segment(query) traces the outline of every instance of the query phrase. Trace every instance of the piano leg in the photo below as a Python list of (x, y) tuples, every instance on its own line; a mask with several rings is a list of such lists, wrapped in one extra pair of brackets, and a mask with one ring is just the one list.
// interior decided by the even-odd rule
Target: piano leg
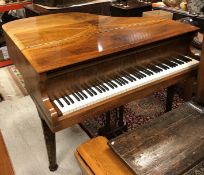
[(175, 85), (173, 85), (167, 88), (167, 95), (166, 104), (166, 108), (165, 112), (171, 111), (172, 109), (173, 100), (175, 89)]
[(98, 131), (98, 135), (104, 136), (109, 139), (114, 138), (119, 135), (123, 133), (123, 132), (127, 132), (128, 129), (126, 124), (125, 124), (123, 120), (124, 114), (123, 116), (124, 110), (124, 106), (120, 106), (120, 107), (115, 109), (116, 111), (115, 121), (114, 125), (116, 126), (111, 126), (111, 121), (110, 112), (106, 112), (105, 114), (105, 118), (104, 127), (100, 128)]
[(49, 167), (50, 171), (53, 171), (57, 170), (58, 166), (56, 162), (56, 146), (55, 133), (53, 133), (47, 125), (45, 121), (42, 119), (41, 118), (42, 127), (45, 141), (48, 155), (49, 163)]
[(191, 100), (193, 95), (193, 91), (194, 85), (195, 77), (190, 77), (192, 78), (187, 79), (184, 85), (184, 100), (186, 101), (190, 101)]
[(118, 120), (118, 125), (119, 127), (123, 127), (124, 125), (123, 117), (125, 116), (123, 116), (124, 112), (124, 106), (120, 106), (119, 109), (118, 113), (119, 112), (117, 115), (118, 115), (119, 122)]

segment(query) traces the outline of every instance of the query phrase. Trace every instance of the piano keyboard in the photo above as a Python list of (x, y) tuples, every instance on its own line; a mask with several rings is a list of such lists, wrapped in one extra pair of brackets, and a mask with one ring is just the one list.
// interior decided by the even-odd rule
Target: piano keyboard
[(198, 61), (187, 56), (179, 56), (181, 55), (169, 59), (165, 59), (159, 62), (155, 62), (145, 66), (146, 67), (139, 66), (133, 67), (127, 70), (123, 71), (119, 73), (113, 77), (103, 78), (99, 80), (93, 84), (83, 89), (68, 95), (68, 94), (65, 95), (53, 100), (54, 103), (62, 113), (64, 115), (68, 114), (86, 107), (95, 104), (99, 102), (129, 91), (145, 85), (174, 74), (193, 67), (198, 65), (199, 61)]

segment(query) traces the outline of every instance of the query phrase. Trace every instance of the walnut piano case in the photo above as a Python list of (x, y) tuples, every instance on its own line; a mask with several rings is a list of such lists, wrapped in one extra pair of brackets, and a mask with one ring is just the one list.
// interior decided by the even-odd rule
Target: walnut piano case
[(69, 13), (67, 14), (58, 14), (35, 17), (13, 21), (2, 26), (4, 30), (9, 52), (15, 64), (20, 71), (25, 81), (26, 88), (33, 99), (41, 116), (46, 122), (52, 131), (55, 132), (80, 122), (90, 116), (96, 113), (101, 113), (127, 103), (137, 98), (143, 97), (161, 89), (170, 86), (183, 79), (192, 76), (197, 66), (190, 66), (186, 69), (175, 73), (165, 77), (159, 78), (154, 81), (115, 95), (85, 106), (80, 108), (75, 107), (73, 111), (64, 112), (53, 102), (58, 98), (68, 95), (89, 85), (100, 81), (105, 77), (110, 79), (129, 71), (133, 67), (139, 65), (147, 65), (161, 60), (164, 58), (169, 58), (176, 53), (184, 55), (189, 55), (189, 46), (193, 36), (197, 29), (196, 27), (169, 20), (156, 18), (122, 18), (76, 13)]

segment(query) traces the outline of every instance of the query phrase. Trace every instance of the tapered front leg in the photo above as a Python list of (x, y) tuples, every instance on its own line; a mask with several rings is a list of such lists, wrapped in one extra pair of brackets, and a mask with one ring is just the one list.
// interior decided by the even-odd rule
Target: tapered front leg
[(56, 162), (56, 146), (55, 133), (53, 133), (47, 125), (45, 121), (42, 118), (41, 120), (42, 126), (45, 142), (47, 150), (48, 157), (49, 161), (49, 167), (50, 171), (54, 171), (57, 170), (58, 166)]

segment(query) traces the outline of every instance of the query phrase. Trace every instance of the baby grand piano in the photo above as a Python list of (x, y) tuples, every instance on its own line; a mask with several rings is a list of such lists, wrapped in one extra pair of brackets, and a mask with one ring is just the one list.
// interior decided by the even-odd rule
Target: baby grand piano
[(143, 18), (132, 17), (128, 18), (101, 16), (91, 14), (73, 13), (55, 14), (22, 19), (8, 23), (3, 26), (10, 56), (21, 73), (25, 81), (26, 87), (34, 101), (38, 110), (41, 119), (47, 147), (50, 166), (48, 167), (53, 171), (57, 169), (56, 156), (55, 132), (71, 126), (97, 114), (102, 113), (113, 109), (138, 98), (144, 97), (156, 91), (173, 85), (180, 81), (194, 76), (199, 63), (198, 61), (190, 57), (190, 44), (197, 28), (186, 24), (164, 19), (147, 17)]

